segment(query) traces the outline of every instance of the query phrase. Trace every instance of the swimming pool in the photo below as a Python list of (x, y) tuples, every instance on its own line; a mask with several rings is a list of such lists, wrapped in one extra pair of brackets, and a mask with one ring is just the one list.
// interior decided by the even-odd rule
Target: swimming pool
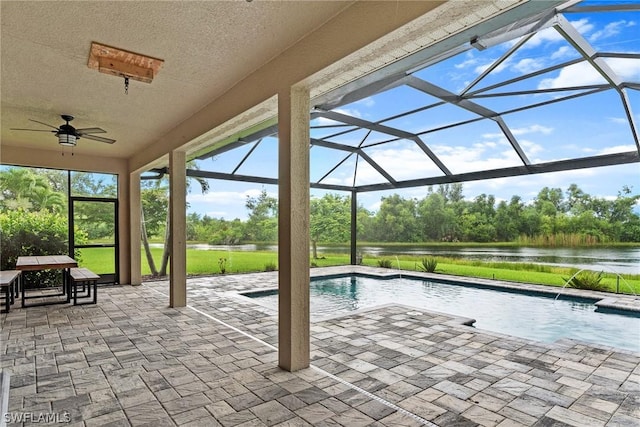
[[(564, 337), (640, 352), (640, 316), (633, 313), (625, 314), (597, 312), (593, 300), (579, 299), (556, 299), (544, 296), (479, 288), (455, 284), (408, 278), (383, 279), (366, 276), (354, 275), (348, 276), (314, 279), (310, 286), (312, 320), (316, 320), (327, 316), (343, 314), (356, 310), (391, 303), (408, 305), (420, 309), (441, 312), (476, 319), (474, 327), (515, 336), (546, 342), (553, 342)], [(243, 294), (253, 298), (261, 304), (277, 309), (278, 303), (277, 291)]]

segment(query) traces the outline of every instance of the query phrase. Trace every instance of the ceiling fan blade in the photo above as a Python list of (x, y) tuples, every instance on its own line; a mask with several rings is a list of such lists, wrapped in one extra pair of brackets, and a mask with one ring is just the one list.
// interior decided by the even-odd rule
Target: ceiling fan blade
[(84, 138), (101, 142), (112, 144), (116, 142), (116, 140), (108, 138), (101, 137), (92, 135), (82, 134), (84, 135), (79, 135), (83, 138)]
[(16, 128), (10, 128), (10, 130), (28, 131), (46, 132), (50, 132), (53, 133), (58, 132), (56, 131), (58, 130), (54, 131), (39, 129), (34, 129)]
[(59, 130), (59, 128), (43, 122), (38, 121), (33, 119), (28, 119), (33, 122), (34, 122), (50, 127), (54, 129)]
[(81, 135), (86, 134), (102, 133), (106, 133), (106, 131), (98, 127), (91, 127), (93, 128), (88, 128), (76, 129), (76, 132)]

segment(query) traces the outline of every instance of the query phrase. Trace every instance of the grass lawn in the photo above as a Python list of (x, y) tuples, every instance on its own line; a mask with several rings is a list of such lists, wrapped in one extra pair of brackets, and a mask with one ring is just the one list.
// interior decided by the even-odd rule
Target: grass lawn
[[(508, 281), (539, 284), (562, 287), (577, 270), (569, 268), (562, 268), (536, 264), (496, 262), (486, 262), (436, 257), (438, 261), (436, 273), (470, 277), (477, 277)], [(192, 275), (202, 275), (221, 274), (221, 267), (227, 274), (266, 271), (277, 267), (277, 253), (273, 251), (212, 251), (187, 249), (187, 274)], [(113, 265), (113, 260), (109, 253), (98, 249), (88, 248), (83, 250), (80, 264), (96, 272), (110, 272), (108, 266)], [(390, 260), (394, 269), (420, 271), (420, 257), (400, 255), (398, 257), (388, 256), (378, 258), (366, 256), (363, 260), (363, 265), (378, 266), (378, 261), (383, 258)], [(349, 264), (350, 259), (348, 254), (323, 254), (321, 259), (311, 260), (312, 266), (320, 267)], [(640, 275), (622, 275), (619, 284), (621, 293), (631, 293), (640, 294)], [(605, 272), (602, 282), (608, 285), (611, 292), (616, 292), (617, 275)], [(160, 248), (151, 248), (157, 268), (159, 268), (162, 252)], [(144, 252), (142, 255), (142, 275), (151, 275)]]

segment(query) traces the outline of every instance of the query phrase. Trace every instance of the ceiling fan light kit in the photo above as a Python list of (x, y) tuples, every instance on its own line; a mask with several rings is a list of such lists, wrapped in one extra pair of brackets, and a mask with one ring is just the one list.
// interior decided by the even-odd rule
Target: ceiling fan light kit
[(140, 81), (146, 83), (151, 83), (164, 62), (164, 60), (109, 46), (92, 41), (88, 63), (89, 68), (98, 70), (99, 72), (124, 78), (127, 86), (129, 79)]
[(58, 127), (33, 119), (28, 120), (47, 126), (56, 130), (33, 129), (13, 128), (10, 130), (42, 132), (53, 132), (58, 139), (58, 143), (63, 146), (75, 147), (78, 139), (83, 138), (110, 144), (116, 143), (116, 139), (107, 138), (94, 135), (97, 133), (106, 133), (106, 131), (98, 127), (84, 128), (76, 129), (69, 122), (73, 120), (75, 116), (64, 114), (60, 116), (66, 123), (61, 125)]
[(62, 133), (58, 133), (58, 137), (59, 143), (60, 145), (65, 146), (73, 147), (77, 144), (77, 139), (74, 135)]

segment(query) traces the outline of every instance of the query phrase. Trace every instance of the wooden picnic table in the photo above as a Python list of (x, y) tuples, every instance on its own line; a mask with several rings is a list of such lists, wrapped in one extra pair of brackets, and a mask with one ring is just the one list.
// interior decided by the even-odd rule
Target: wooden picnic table
[(51, 269), (63, 269), (77, 267), (77, 261), (66, 255), (51, 255), (47, 256), (24, 256), (18, 257), (16, 264), (16, 269), (24, 271), (35, 271)]
[[(36, 306), (53, 304), (66, 303), (70, 303), (69, 274), (69, 269), (78, 266), (77, 261), (66, 255), (50, 255), (46, 256), (24, 256), (18, 257), (16, 264), (16, 270), (27, 271), (56, 270), (63, 270), (63, 278), (62, 293), (51, 295), (52, 294), (26, 296), (26, 287), (24, 283), (22, 285), (22, 307)], [(66, 296), (64, 300), (57, 299), (52, 301), (48, 300), (35, 304), (25, 305), (25, 300), (33, 298), (47, 298), (53, 296)]]

